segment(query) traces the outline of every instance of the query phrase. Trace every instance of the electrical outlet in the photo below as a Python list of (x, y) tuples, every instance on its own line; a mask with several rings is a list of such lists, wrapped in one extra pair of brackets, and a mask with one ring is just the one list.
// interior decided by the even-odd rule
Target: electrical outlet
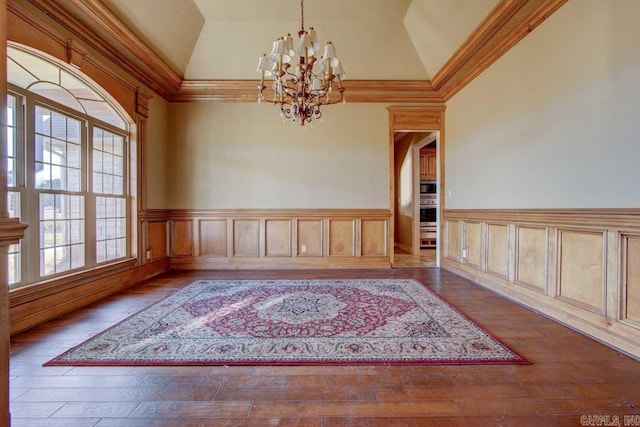
[(462, 258), (466, 260), (468, 255), (468, 248), (463, 248), (462, 251)]
[(152, 253), (151, 249), (148, 249), (146, 252), (146, 257), (147, 259), (151, 259), (152, 257)]
[(301, 253), (306, 253), (306, 249), (307, 251), (306, 245), (301, 245)]

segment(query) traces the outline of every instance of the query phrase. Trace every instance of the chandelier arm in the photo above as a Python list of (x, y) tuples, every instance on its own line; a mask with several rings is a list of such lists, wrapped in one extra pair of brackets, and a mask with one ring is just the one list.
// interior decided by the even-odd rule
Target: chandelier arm
[(339, 99), (331, 100), (328, 102), (324, 102), (323, 105), (332, 105), (337, 104), (343, 101), (344, 97), (342, 94)]
[(298, 93), (296, 88), (293, 88), (288, 86), (282, 85), (281, 87), (283, 92), (285, 96), (287, 96), (292, 99), (296, 97)]
[(344, 91), (339, 91), (340, 95), (339, 99), (331, 100), (323, 103), (323, 105), (332, 105), (337, 104), (343, 101), (344, 99)]

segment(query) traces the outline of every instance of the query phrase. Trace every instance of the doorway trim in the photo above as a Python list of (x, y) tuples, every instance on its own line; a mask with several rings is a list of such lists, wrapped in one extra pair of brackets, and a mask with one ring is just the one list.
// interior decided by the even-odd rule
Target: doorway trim
[[(436, 155), (438, 151), (439, 132), (431, 132), (421, 141), (413, 144), (411, 148), (413, 155), (413, 198), (414, 202), (412, 228), (412, 252), (414, 255), (418, 255), (421, 247), (420, 236), (420, 213), (421, 203), (416, 203), (420, 198), (420, 185), (421, 180), (420, 169), (420, 150), (435, 141), (436, 143)], [(440, 250), (440, 245), (436, 245), (437, 252)], [(436, 174), (436, 186), (438, 182), (438, 177)], [(441, 208), (437, 205), (437, 211)]]
[[(439, 205), (437, 235), (437, 241), (442, 242), (441, 235), (443, 229), (442, 214), (445, 208), (445, 144), (445, 107), (442, 103), (436, 105), (408, 106), (391, 106), (387, 107), (389, 114), (389, 207), (391, 215), (389, 223), (389, 234), (388, 248), (391, 266), (394, 266), (395, 218), (396, 181), (395, 176), (395, 148), (394, 132), (434, 132), (438, 135), (437, 144), (437, 189), (439, 196)], [(443, 261), (443, 250), (439, 244), (436, 262), (436, 266), (441, 266)]]

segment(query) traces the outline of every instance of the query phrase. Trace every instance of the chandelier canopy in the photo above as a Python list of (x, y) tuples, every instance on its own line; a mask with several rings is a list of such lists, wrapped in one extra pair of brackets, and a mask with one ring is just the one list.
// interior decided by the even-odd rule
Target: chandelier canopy
[[(319, 57), (320, 45), (314, 28), (310, 26), (307, 31), (304, 26), (304, 0), (301, 0), (301, 28), (298, 34), (299, 38), (297, 49), (294, 50), (293, 38), (290, 33), (274, 41), (271, 52), (259, 57), (257, 72), (260, 76), (259, 92), (257, 102), (261, 103), (265, 99), (264, 92), (267, 87), (265, 83), (265, 78), (272, 77), (273, 98), (270, 102), (276, 105), (280, 104), (280, 114), (283, 124), (287, 118), (293, 123), (299, 121), (302, 126), (322, 117), (320, 106), (345, 102), (343, 82), (346, 76), (341, 63), (337, 56), (335, 46), (329, 40), (324, 47), (323, 55)], [(299, 56), (297, 64), (292, 63), (296, 54)], [(339, 96), (330, 96), (335, 91), (339, 92)]]

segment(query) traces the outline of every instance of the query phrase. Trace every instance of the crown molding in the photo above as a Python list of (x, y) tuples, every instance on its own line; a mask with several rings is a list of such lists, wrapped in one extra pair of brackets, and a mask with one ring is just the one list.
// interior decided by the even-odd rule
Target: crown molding
[[(443, 103), (443, 97), (433, 89), (429, 80), (348, 80), (343, 82), (346, 102), (361, 103)], [(212, 102), (216, 103), (249, 102), (256, 102), (258, 91), (259, 81), (255, 80), (184, 80), (179, 91), (173, 93), (168, 96), (169, 102)], [(265, 103), (273, 98), (273, 92), (270, 88), (265, 91)]]
[[(31, 3), (100, 54), (117, 64), (125, 71), (170, 102), (256, 102), (258, 81), (254, 80), (185, 80), (139, 38), (114, 14), (99, 0), (24, 0)], [(569, 0), (501, 0), (457, 51), (450, 58), (431, 80), (348, 80), (344, 82), (346, 102), (383, 103), (439, 103), (446, 102)], [(268, 99), (273, 95), (266, 93), (264, 98)], [(19, 0), (9, 0), (9, 5)]]
[(505, 53), (556, 11), (569, 0), (501, 0), (470, 36), (435, 75), (431, 81), (434, 89), (442, 94), (445, 102), (458, 92)]
[(33, 5), (44, 12), (56, 22), (76, 35), (81, 40), (99, 53), (120, 66), (134, 77), (165, 98), (170, 93), (180, 88), (182, 77), (178, 74), (136, 35), (99, 0), (66, 0), (62, 3), (58, 0), (27, 0)]

